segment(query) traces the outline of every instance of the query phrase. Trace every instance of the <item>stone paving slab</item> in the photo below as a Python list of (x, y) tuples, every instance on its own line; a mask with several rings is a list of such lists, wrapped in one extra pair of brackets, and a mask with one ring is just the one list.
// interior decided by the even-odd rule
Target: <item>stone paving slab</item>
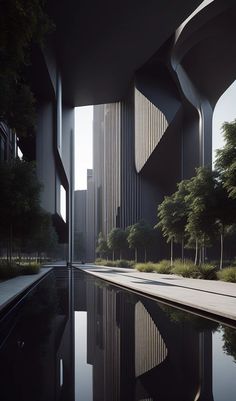
[(89, 273), (109, 281), (112, 283), (123, 286), (130, 289), (165, 300), (173, 302), (226, 318), (236, 320), (236, 283), (229, 283), (220, 281), (216, 281), (184, 278), (176, 275), (166, 275), (154, 273), (143, 273), (132, 269), (114, 268), (85, 264), (87, 265), (76, 265), (74, 266), (87, 271)]
[(22, 293), (30, 286), (33, 284), (45, 275), (51, 270), (52, 270), (52, 267), (43, 267), (45, 268), (41, 268), (39, 273), (38, 274), (28, 275), (17, 276), (17, 277), (4, 281), (0, 283), (0, 310), (2, 310), (5, 306), (11, 302)]

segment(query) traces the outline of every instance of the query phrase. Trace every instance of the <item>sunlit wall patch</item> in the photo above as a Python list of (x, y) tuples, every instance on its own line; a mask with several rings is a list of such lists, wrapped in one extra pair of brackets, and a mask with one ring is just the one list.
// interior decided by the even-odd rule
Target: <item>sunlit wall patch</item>
[(66, 222), (66, 191), (63, 185), (60, 185), (60, 214), (63, 220)]

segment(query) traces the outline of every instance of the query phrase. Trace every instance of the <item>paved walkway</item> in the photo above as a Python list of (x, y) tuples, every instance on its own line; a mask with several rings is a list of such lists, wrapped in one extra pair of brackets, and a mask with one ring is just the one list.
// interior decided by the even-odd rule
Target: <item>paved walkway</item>
[(2, 310), (6, 305), (12, 301), (22, 293), (29, 287), (41, 278), (46, 274), (52, 269), (52, 267), (48, 267), (46, 268), (41, 268), (40, 272), (38, 274), (28, 275), (24, 275), (20, 276), (4, 281), (0, 283), (0, 310)]
[(75, 267), (81, 268), (89, 273), (118, 285), (121, 285), (129, 289), (135, 290), (145, 294), (160, 298), (216, 315), (226, 318), (236, 320), (236, 283), (227, 283), (225, 282), (185, 278), (174, 275), (166, 275), (154, 273), (142, 273), (132, 269), (114, 268), (85, 264), (87, 265), (83, 265), (75, 264)]

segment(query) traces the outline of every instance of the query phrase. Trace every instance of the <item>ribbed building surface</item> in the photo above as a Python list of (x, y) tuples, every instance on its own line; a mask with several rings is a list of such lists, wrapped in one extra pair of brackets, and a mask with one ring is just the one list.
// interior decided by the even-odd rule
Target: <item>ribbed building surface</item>
[(80, 260), (84, 260), (86, 253), (86, 206), (87, 190), (78, 190), (74, 192), (74, 261)]
[(142, 218), (142, 186), (141, 179), (138, 175), (135, 168), (135, 151), (134, 147), (135, 143), (134, 120), (134, 92), (132, 87), (125, 98), (121, 103), (121, 180), (121, 193), (120, 216), (120, 227), (125, 228), (135, 223)]
[(139, 301), (135, 306), (135, 376), (137, 377), (147, 372), (152, 369), (156, 366), (160, 365), (165, 359), (167, 357), (168, 351), (164, 341), (157, 327), (152, 318), (142, 303)]
[(15, 157), (16, 157), (17, 153), (17, 147), (16, 136), (14, 132), (4, 123), (0, 121), (0, 162), (4, 162), (5, 161), (10, 160)]
[(139, 90), (135, 88), (135, 164), (138, 173), (142, 169), (145, 164), (162, 137), (168, 126), (167, 120), (164, 114), (142, 94)]
[[(94, 182), (95, 236), (102, 232), (105, 239), (112, 228), (119, 227), (124, 229), (142, 219), (147, 220), (151, 225), (156, 223), (156, 210), (157, 200), (161, 197), (159, 188), (137, 172), (136, 166), (136, 151), (135, 147), (136, 135), (139, 139), (137, 146), (140, 154), (141, 165), (149, 157), (152, 150), (157, 144), (167, 125), (162, 113), (132, 86), (126, 96), (120, 103), (101, 105), (94, 107), (93, 138)], [(146, 141), (145, 135), (150, 139), (148, 147), (143, 146)], [(139, 114), (139, 123), (134, 121)], [(145, 117), (148, 110), (149, 119)], [(135, 104), (135, 95), (138, 99)], [(137, 105), (138, 111), (134, 111)], [(158, 127), (155, 130), (155, 123)]]
[(95, 209), (96, 233), (102, 232), (106, 237), (111, 229), (117, 225), (120, 202), (120, 116), (120, 103), (115, 103), (113, 104), (100, 105), (94, 107), (94, 115), (93, 128), (94, 132), (93, 151), (94, 168), (95, 202)]
[[(136, 157), (135, 142), (136, 136), (135, 117), (137, 113), (135, 111), (135, 94), (140, 97), (136, 102), (139, 108), (138, 110), (140, 123), (142, 127), (136, 124), (140, 140), (138, 144), (140, 151), (142, 163), (149, 157), (149, 154), (156, 145), (164, 131), (166, 124), (163, 116), (155, 106), (151, 107), (151, 103), (141, 94), (137, 95), (138, 91), (131, 87), (123, 101), (117, 103), (95, 106), (94, 110), (93, 133), (93, 154), (94, 176), (94, 216), (95, 222), (94, 241), (95, 243), (100, 231), (106, 239), (112, 228), (117, 227), (124, 229), (142, 219), (146, 220), (153, 226), (156, 222), (156, 212), (157, 204), (162, 195), (160, 188), (137, 172), (136, 165)], [(145, 148), (142, 143), (145, 143), (145, 132), (150, 141), (150, 146)], [(159, 121), (160, 120), (159, 128), (155, 129), (154, 125)], [(148, 109), (150, 122), (145, 116)]]
[(93, 170), (88, 168), (87, 173), (87, 186), (86, 207), (86, 260), (89, 262), (94, 261), (95, 257), (95, 238), (94, 234), (95, 230), (95, 217), (94, 212), (95, 214), (94, 201), (94, 185)]

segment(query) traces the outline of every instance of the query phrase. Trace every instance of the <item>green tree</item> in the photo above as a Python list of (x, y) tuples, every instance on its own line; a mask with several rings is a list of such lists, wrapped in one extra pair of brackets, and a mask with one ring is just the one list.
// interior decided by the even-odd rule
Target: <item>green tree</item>
[(109, 249), (111, 249), (113, 256), (113, 261), (116, 250), (117, 251), (120, 253), (120, 260), (122, 257), (122, 251), (128, 246), (127, 239), (127, 232), (119, 228), (113, 228), (110, 232), (108, 236), (108, 240), (107, 242)]
[(51, 30), (53, 26), (50, 20), (44, 10), (44, 0), (2, 0), (0, 3), (0, 91), (0, 120), (4, 121), (8, 126), (16, 131), (19, 136), (26, 135), (27, 131), (34, 123), (35, 114), (34, 107), (34, 98), (29, 86), (26, 81), (24, 70), (30, 63), (30, 55), (32, 44), (37, 43), (42, 47), (45, 34)]
[(0, 235), (2, 240), (6, 239), (9, 259), (11, 260), (12, 254), (12, 247), (15, 240), (25, 238), (31, 234), (35, 221), (37, 221), (40, 213), (40, 194), (41, 186), (37, 178), (36, 173), (35, 164), (15, 159), (10, 162), (0, 164), (0, 186), (1, 190), (0, 205), (0, 219), (1, 223), (0, 230)]
[(228, 196), (228, 192), (224, 185), (219, 179), (216, 178), (215, 197), (216, 195), (215, 214), (215, 222), (218, 232), (220, 236), (220, 269), (224, 268), (223, 267), (224, 242), (225, 236), (230, 234), (234, 225), (236, 221), (236, 200)]
[(142, 220), (132, 226), (128, 228), (128, 238), (127, 236), (128, 243), (130, 248), (135, 250), (135, 260), (137, 263), (138, 255), (138, 249), (143, 248), (144, 248), (145, 254), (145, 262), (146, 260), (147, 248), (150, 246), (153, 239), (153, 230), (149, 224), (146, 221)]
[(218, 151), (217, 149), (215, 166), (219, 174), (223, 183), (223, 185), (227, 190), (229, 195), (232, 199), (236, 199), (236, 120), (230, 122), (225, 122), (222, 126), (222, 130), (225, 142), (224, 147)]
[(109, 254), (109, 249), (107, 243), (107, 242), (104, 238), (102, 232), (100, 232), (98, 236), (96, 251), (100, 258), (107, 257)]
[(230, 327), (224, 326), (223, 331), (223, 340), (224, 342), (223, 349), (226, 354), (231, 356), (234, 358), (234, 362), (236, 362), (236, 330)]
[(201, 167), (196, 170), (196, 175), (189, 181), (189, 195), (187, 195), (187, 200), (190, 206), (186, 227), (186, 231), (189, 237), (189, 244), (195, 241), (195, 264), (200, 263), (204, 257), (202, 259), (202, 252), (204, 255), (204, 249), (207, 244), (210, 245), (216, 234), (217, 229), (215, 224), (216, 200), (216, 174), (209, 168)]
[(33, 229), (30, 238), (26, 239), (25, 247), (28, 252), (30, 250), (37, 253), (40, 258), (42, 253), (46, 253), (47, 255), (51, 255), (57, 250), (58, 244), (58, 236), (52, 223), (52, 218), (51, 214), (46, 212), (42, 209), (39, 209), (37, 215), (38, 216), (34, 215)]
[[(189, 185), (190, 193), (187, 198), (191, 206), (189, 211), (188, 222), (186, 228), (190, 238), (196, 241), (196, 248), (195, 263), (197, 263), (198, 247), (199, 243), (203, 248), (207, 244), (211, 245), (213, 241), (219, 234), (221, 243), (220, 262), (220, 269), (223, 265), (224, 238), (231, 226), (235, 222), (236, 216), (236, 202), (228, 197), (228, 193), (223, 184), (218, 173), (213, 171), (209, 168), (206, 167), (197, 169), (196, 176), (192, 178)], [(204, 257), (199, 257), (199, 262), (204, 262)]]
[(173, 265), (173, 246), (174, 242), (182, 244), (182, 259), (184, 256), (184, 241), (186, 233), (185, 232), (189, 210), (189, 204), (187, 196), (189, 195), (189, 180), (183, 180), (178, 184), (178, 188), (176, 192), (170, 196), (164, 198), (163, 202), (158, 206), (158, 222), (156, 227), (161, 229), (163, 235), (171, 245), (171, 265)]

